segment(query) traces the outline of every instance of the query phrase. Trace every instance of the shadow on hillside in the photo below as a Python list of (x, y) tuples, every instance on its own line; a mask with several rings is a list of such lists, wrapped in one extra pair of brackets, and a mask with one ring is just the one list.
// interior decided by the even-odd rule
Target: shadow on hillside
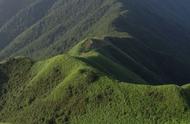
[[(132, 0), (127, 1), (125, 0), (121, 0), (123, 4), (123, 10), (128, 10), (128, 11), (124, 13), (113, 22), (113, 26), (120, 32), (127, 32), (132, 36), (136, 38), (147, 45), (148, 46), (155, 50), (166, 53), (181, 59), (185, 62), (190, 63), (189, 54), (190, 56), (190, 39), (189, 35), (190, 31), (190, 22), (189, 24), (190, 19), (188, 15), (190, 15), (190, 9), (188, 8), (180, 8), (180, 11), (178, 7), (171, 9), (172, 5), (167, 1), (162, 0), (159, 2), (160, 1), (149, 0), (145, 2), (146, 1)], [(185, 3), (190, 4), (190, 2), (188, 1), (174, 1), (181, 5), (182, 3), (185, 7)]]
[[(105, 42), (110, 42), (112, 45), (105, 46), (101, 48), (96, 50), (99, 53), (114, 63), (118, 64), (119, 65), (124, 69), (122, 70), (128, 70), (132, 72), (133, 72), (144, 80), (144, 85), (146, 81), (149, 84), (154, 85), (169, 84), (173, 84), (182, 85), (187, 83), (190, 82), (190, 65), (182, 62), (175, 58), (171, 56), (151, 49), (141, 42), (137, 40), (130, 38), (124, 38), (108, 37), (104, 39), (107, 41)], [(103, 60), (99, 57), (101, 56), (90, 56), (92, 57), (84, 58), (81, 57), (77, 59), (79, 59), (98, 69), (103, 72), (120, 81), (142, 84), (136, 77), (129, 77), (126, 73), (122, 73), (122, 71), (118, 71), (118, 69), (107, 62), (103, 62)]]

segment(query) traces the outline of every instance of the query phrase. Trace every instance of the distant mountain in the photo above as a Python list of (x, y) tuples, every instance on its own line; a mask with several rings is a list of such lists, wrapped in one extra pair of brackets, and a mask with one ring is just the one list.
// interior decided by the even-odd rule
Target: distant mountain
[[(68, 1), (64, 0), (38, 0), (40, 1), (33, 2), (16, 13), (14, 17), (10, 18), (0, 29), (0, 41), (1, 45), (0, 58), (6, 58), (12, 56), (23, 55), (32, 57), (37, 59), (58, 54), (66, 51), (79, 41), (87, 37), (99, 37), (107, 35), (116, 36), (129, 34), (130, 36), (143, 42), (153, 49), (170, 54), (172, 54), (179, 58), (187, 58), (186, 55), (189, 54), (189, 31), (190, 23), (189, 25), (190, 16), (189, 2), (188, 0), (176, 1), (169, 0), (165, 1), (149, 0), (145, 1), (133, 0), (91, 0), (93, 1), (85, 0), (72, 0)], [(19, 0), (25, 5), (28, 5), (23, 0)], [(4, 18), (4, 14), (2, 14), (0, 18)]]
[(9, 0), (0, 0), (0, 27), (10, 20), (20, 11), (31, 4), (33, 2), (35, 2), (35, 0), (19, 0), (15, 1)]
[[(31, 57), (34, 59), (38, 59), (47, 58), (54, 55), (60, 54), (67, 51), (83, 39), (93, 37), (101, 38), (108, 37), (115, 37), (113, 45), (127, 54), (131, 58), (128, 60), (120, 53), (112, 52), (113, 56), (121, 59), (119, 64), (125, 64), (124, 66), (130, 62), (130, 68), (145, 80), (149, 82), (186, 82), (190, 81), (189, 76), (190, 61), (189, 57), (190, 51), (189, 49), (190, 45), (189, 40), (190, 26), (189, 22), (190, 18), (189, 14), (190, 10), (188, 6), (190, 3), (186, 0), (174, 2), (170, 0), (164, 1), (159, 1), (149, 0), (145, 2), (144, 1), (132, 0), (124, 1), (126, 0), (91, 0), (93, 1), (85, 0), (72, 0), (68, 1), (64, 0), (42, 0), (38, 1), (28, 2), (28, 5), (22, 9), (6, 23), (0, 29), (0, 58), (5, 58), (13, 56), (26, 56)], [(148, 70), (148, 74), (144, 73), (144, 69)], [(171, 63), (171, 67), (165, 68)], [(27, 4), (23, 1), (22, 1), (23, 5)], [(134, 62), (139, 63), (134, 66)], [(125, 37), (125, 41), (124, 39), (119, 37)], [(164, 65), (160, 68), (160, 64)], [(136, 81), (136, 77), (135, 79), (131, 81)]]
[(8, 56), (20, 55), (24, 55), (29, 56), (35, 58), (42, 58), (60, 53), (66, 50), (72, 46), (77, 42), (89, 35), (94, 36), (99, 36), (107, 34), (108, 32), (112, 32), (111, 24), (112, 20), (118, 16), (116, 12), (118, 11), (119, 5), (113, 1), (103, 0), (95, 0), (91, 1), (87, 0), (83, 1), (79, 0), (72, 0), (68, 1), (62, 0), (41, 0), (24, 9), (13, 18), (4, 26), (1, 27), (0, 31), (0, 35), (1, 49), (0, 54), (1, 58), (5, 58)]
[(106, 124), (110, 123), (117, 124), (123, 123), (128, 124), (177, 124), (181, 123), (186, 124), (190, 123), (190, 84), (190, 48), (190, 1), (186, 0), (78, 0), (18, 0), (15, 3), (10, 0), (0, 0), (0, 108), (0, 122), (6, 122), (14, 124), (86, 124)]

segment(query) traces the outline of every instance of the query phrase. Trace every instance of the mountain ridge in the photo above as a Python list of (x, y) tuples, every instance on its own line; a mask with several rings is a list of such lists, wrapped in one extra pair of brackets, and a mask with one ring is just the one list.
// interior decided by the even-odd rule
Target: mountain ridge
[[(15, 4), (15, 9), (11, 9), (9, 14), (3, 13), (0, 17), (0, 61), (0, 93), (0, 122), (15, 124), (90, 124), (105, 124), (110, 123), (117, 124), (129, 124), (133, 123), (138, 124), (152, 124), (156, 123), (163, 124), (188, 124), (190, 120), (190, 77), (189, 40), (190, 27), (189, 8), (190, 2), (186, 0), (123, 0), (42, 0), (38, 1), (17, 0), (24, 4)], [(0, 13), (11, 7), (10, 1), (0, 0), (0, 6), (4, 5), (1, 1), (7, 2), (8, 6), (4, 8), (0, 8)], [(5, 14), (5, 20), (1, 20)]]
[(60, 55), (49, 59), (38, 62), (33, 62), (27, 58), (18, 58), (10, 60), (0, 65), (0, 76), (3, 76), (1, 72), (6, 72), (9, 80), (4, 80), (6, 83), (0, 85), (3, 90), (1, 90), (0, 113), (0, 120), (3, 122), (10, 122), (14, 124), (20, 124), (25, 123), (29, 124), (38, 123), (42, 124), (51, 123), (104, 123), (110, 122), (111, 123), (153, 123), (156, 121), (162, 123), (188, 123), (190, 111), (189, 106), (189, 91), (188, 84), (183, 86), (171, 85), (154, 86), (148, 85), (137, 85), (133, 83), (119, 82), (101, 72), (76, 58), (69, 55)]

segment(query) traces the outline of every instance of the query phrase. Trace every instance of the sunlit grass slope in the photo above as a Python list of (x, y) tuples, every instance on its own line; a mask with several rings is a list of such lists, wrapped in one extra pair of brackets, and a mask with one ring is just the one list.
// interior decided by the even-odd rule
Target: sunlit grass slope
[[(61, 124), (65, 123), (80, 124), (87, 124), (91, 123), (98, 124), (105, 124), (110, 123), (114, 124), (118, 123), (129, 124), (133, 123), (140, 124), (144, 123), (149, 124), (157, 123), (162, 124), (168, 123), (169, 124), (177, 124), (181, 123), (188, 124), (190, 113), (189, 102), (190, 95), (188, 86), (181, 87), (174, 85), (156, 86), (132, 84), (115, 80), (113, 76), (107, 76), (107, 73), (94, 68), (88, 64), (80, 60), (80, 58), (72, 57), (69, 55), (60, 55), (50, 59), (37, 62), (34, 62), (27, 58), (21, 57), (9, 60), (0, 64), (1, 89), (0, 111), (0, 122), (10, 122), (14, 124)], [(133, 73), (125, 71), (126, 73), (133, 74)]]

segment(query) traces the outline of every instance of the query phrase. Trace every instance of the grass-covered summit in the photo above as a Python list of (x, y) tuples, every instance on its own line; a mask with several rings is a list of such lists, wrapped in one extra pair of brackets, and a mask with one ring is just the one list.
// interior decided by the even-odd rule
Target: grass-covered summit
[(142, 123), (151, 124), (155, 123), (164, 124), (188, 124), (190, 113), (189, 103), (190, 93), (188, 85), (182, 86), (170, 85), (160, 86), (140, 85), (117, 81), (112, 77), (75, 57), (68, 55), (60, 55), (49, 59), (37, 62), (31, 61), (30, 59), (21, 57), (9, 60), (0, 64), (1, 90), (0, 97), (1, 98), (0, 105), (0, 122), (8, 122), (14, 124), (65, 124), (70, 123), (75, 124), (105, 124), (110, 123), (117, 124), (127, 123), (144, 124)]

